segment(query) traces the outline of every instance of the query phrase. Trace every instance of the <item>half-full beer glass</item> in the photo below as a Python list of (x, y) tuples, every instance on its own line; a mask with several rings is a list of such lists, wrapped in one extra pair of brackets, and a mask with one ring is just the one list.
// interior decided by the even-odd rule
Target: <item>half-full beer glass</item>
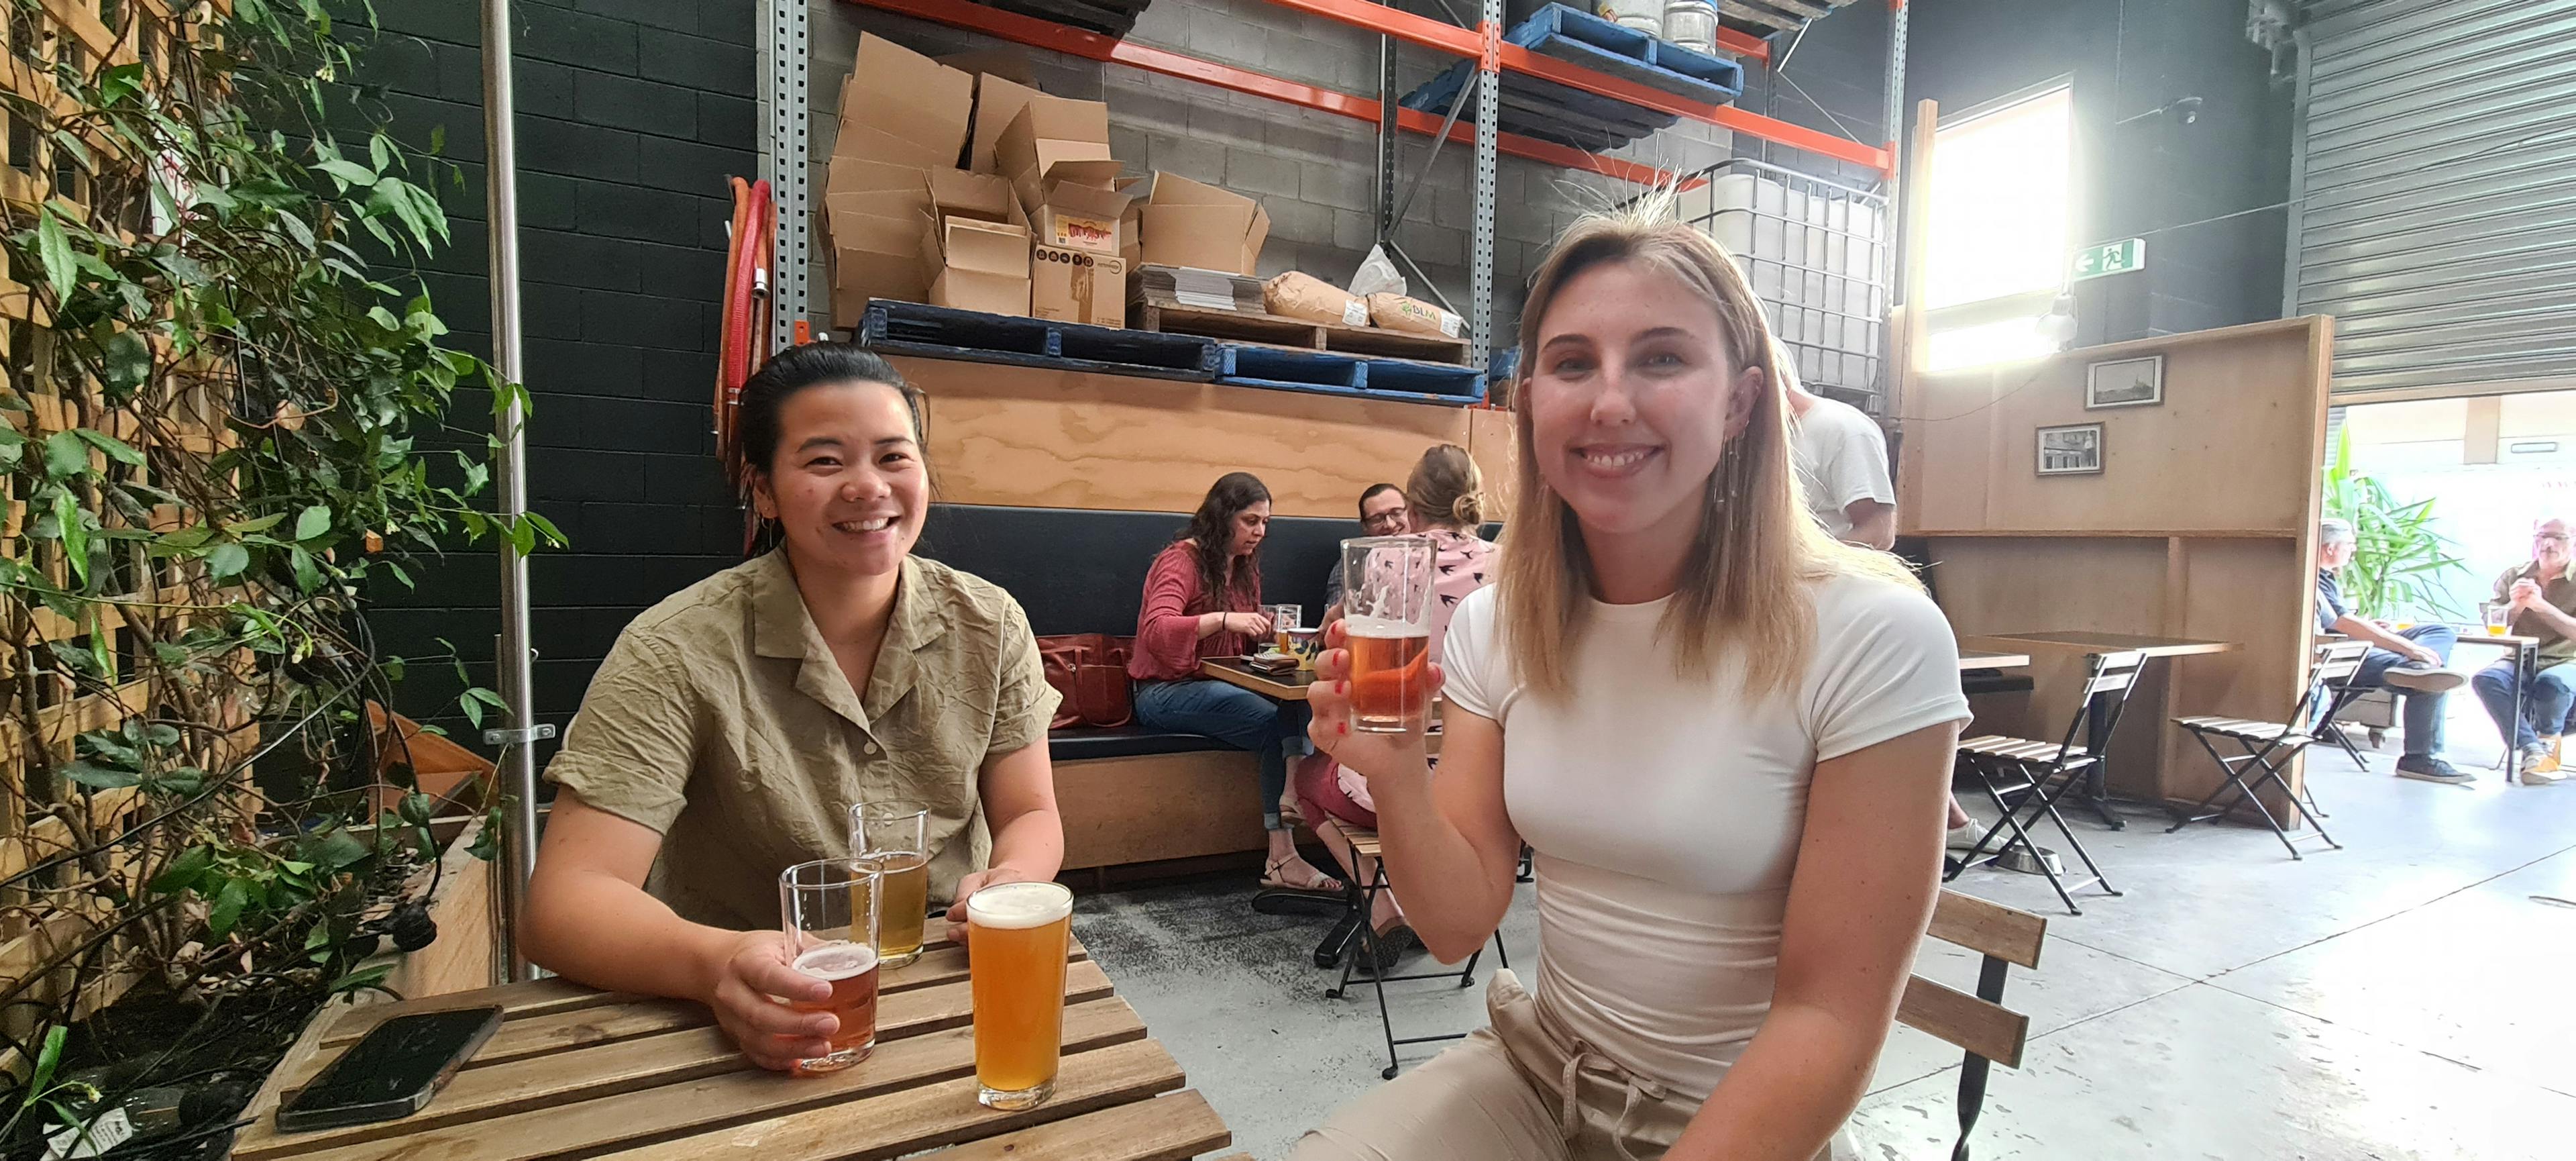
[(927, 806), (919, 801), (890, 800), (857, 804), (851, 810), (851, 853), (874, 858), (880, 874), (883, 898), (879, 904), (880, 948), (887, 968), (901, 968), (915, 961), (921, 954), (927, 910)]
[(975, 1057), (980, 1103), (1000, 1110), (1034, 1108), (1051, 1097), (1059, 1067), (1072, 895), (1066, 887), (1050, 882), (1013, 882), (983, 888), (968, 898), (968, 943)]
[(881, 966), (877, 937), (875, 872), (852, 859), (831, 859), (798, 864), (782, 872), (779, 883), (782, 925), (795, 971), (831, 983), (831, 995), (818, 1002), (789, 1002), (794, 1010), (830, 1012), (840, 1024), (829, 1040), (832, 1051), (825, 1056), (797, 1061), (797, 1072), (807, 1074), (829, 1073), (849, 1067), (867, 1058), (875, 1043)]
[(1350, 694), (1355, 731), (1395, 734), (1425, 727), (1430, 695), (1428, 650), (1436, 548), (1428, 538), (1405, 536), (1343, 540), (1345, 589), (1344, 626), (1351, 658)]

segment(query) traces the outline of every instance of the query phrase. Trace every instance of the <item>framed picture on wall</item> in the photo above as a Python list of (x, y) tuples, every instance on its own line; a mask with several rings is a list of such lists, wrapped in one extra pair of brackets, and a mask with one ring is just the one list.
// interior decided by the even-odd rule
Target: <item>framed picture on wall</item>
[(2103, 450), (2104, 428), (2101, 423), (2038, 427), (2036, 438), (2036, 467), (2038, 476), (2097, 474), (2103, 471)]
[(2087, 409), (2160, 405), (2163, 399), (2162, 380), (2164, 361), (2162, 354), (2137, 358), (2088, 364), (2085, 405)]

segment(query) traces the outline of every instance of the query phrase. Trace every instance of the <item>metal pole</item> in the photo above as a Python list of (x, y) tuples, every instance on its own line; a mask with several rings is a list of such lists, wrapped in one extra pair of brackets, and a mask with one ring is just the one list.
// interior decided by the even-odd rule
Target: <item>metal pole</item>
[[(1896, 301), (1899, 275), (1899, 246), (1902, 200), (1923, 192), (1901, 188), (1906, 131), (1904, 118), (1908, 22), (1908, 0), (1890, 0), (1890, 24), (1883, 123), (1890, 167), (1884, 179), (1889, 194), (1882, 209), (1879, 270), (1883, 297), (1877, 316), (1879, 323), (1880, 379), (1875, 411), (1882, 416), (1894, 412), (1898, 402), (1893, 398), (1900, 377), (1896, 363), (1896, 336), (1891, 313)], [(1908, 309), (1920, 309), (1919, 304), (1908, 303)]]
[(1470, 240), (1469, 341), (1470, 366), (1482, 368), (1488, 365), (1492, 331), (1500, 70), (1499, 59), (1500, 31), (1505, 15), (1502, 0), (1483, 0), (1480, 28), (1481, 53), (1476, 77), (1478, 108), (1473, 165), (1473, 215)]
[(795, 320), (812, 317), (818, 331), (828, 325), (828, 303), (814, 302), (812, 281), (813, 229), (810, 124), (810, 16), (807, 0), (761, 0), (763, 31), (759, 64), (762, 77), (762, 109), (766, 130), (762, 153), (763, 171), (770, 182), (778, 232), (770, 286), (772, 309), (772, 350), (785, 351), (792, 345)]
[(1380, 115), (1377, 132), (1377, 152), (1373, 194), (1374, 240), (1383, 243), (1392, 239), (1396, 220), (1395, 197), (1398, 163), (1398, 104), (1394, 89), (1395, 52), (1392, 38), (1382, 35), (1379, 40), (1378, 98)]
[[(526, 561), (505, 534), (499, 547), (501, 628), (496, 654), (499, 690), (507, 716), (507, 728), (489, 732), (485, 739), (503, 735), (498, 771), (508, 808), (503, 844), (505, 860), (496, 897), (499, 913), (494, 971), (512, 982), (531, 979), (531, 968), (519, 948), (515, 933), (536, 854), (534, 738), (529, 637), (529, 591)], [(482, 36), (493, 367), (502, 380), (513, 386), (522, 382), (520, 288), (515, 187), (514, 101), (511, 67), (512, 51), (508, 0), (483, 0)], [(500, 520), (514, 525), (526, 511), (524, 413), (513, 391), (497, 419), (498, 454), (495, 475)]]

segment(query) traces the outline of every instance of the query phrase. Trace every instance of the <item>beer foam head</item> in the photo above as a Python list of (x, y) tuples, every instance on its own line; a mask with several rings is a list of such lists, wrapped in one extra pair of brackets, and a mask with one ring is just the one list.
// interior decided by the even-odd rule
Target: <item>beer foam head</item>
[(1068, 889), (1052, 882), (1017, 882), (985, 887), (968, 898), (969, 921), (974, 925), (1000, 929), (1034, 928), (1069, 917), (1073, 899)]
[(879, 955), (872, 949), (860, 944), (848, 942), (831, 942), (807, 949), (798, 955), (792, 966), (798, 972), (821, 980), (836, 981), (863, 974), (876, 966)]
[(1429, 635), (1428, 621), (1411, 621), (1382, 617), (1348, 616), (1343, 623), (1347, 635), (1355, 637), (1390, 638), (1423, 638)]

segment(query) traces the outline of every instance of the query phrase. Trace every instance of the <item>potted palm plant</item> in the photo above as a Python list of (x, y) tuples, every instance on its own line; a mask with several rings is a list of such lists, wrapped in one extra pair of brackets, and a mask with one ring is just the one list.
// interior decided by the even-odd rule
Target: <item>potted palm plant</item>
[[(2324, 512), (2352, 523), (2356, 539), (2355, 555), (2339, 576), (2339, 585), (2358, 616), (2380, 619), (2456, 619), (2463, 614), (2449, 594), (2448, 582), (2467, 571), (2450, 540), (2437, 530), (2432, 499), (2401, 503), (2382, 480), (2353, 467), (2350, 432), (2339, 432), (2334, 455), (2323, 477)], [(2395, 722), (2395, 700), (2386, 690), (2377, 690), (2354, 700), (2338, 719), (2365, 727), (2375, 748)]]

